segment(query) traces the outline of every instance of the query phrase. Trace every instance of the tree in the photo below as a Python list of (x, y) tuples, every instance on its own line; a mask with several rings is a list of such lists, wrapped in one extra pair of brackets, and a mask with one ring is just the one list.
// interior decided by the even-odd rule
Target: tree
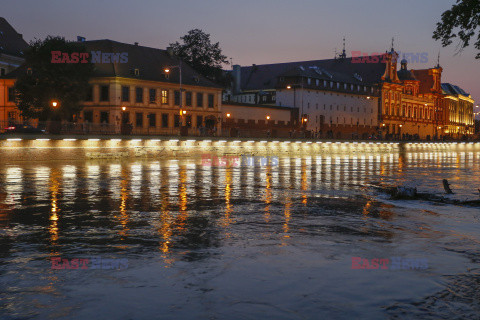
[(228, 64), (227, 57), (223, 55), (219, 45), (219, 42), (212, 44), (210, 38), (210, 34), (207, 34), (199, 29), (194, 29), (189, 31), (186, 35), (180, 38), (183, 42), (182, 44), (178, 42), (172, 43), (170, 45), (173, 49), (174, 54), (183, 60), (198, 72), (208, 78), (215, 79), (221, 74), (222, 64)]
[[(89, 86), (88, 82), (94, 71), (94, 66), (88, 58), (88, 63), (81, 63), (80, 59), (75, 63), (52, 63), (53, 52), (58, 51), (69, 54), (73, 58), (72, 53), (87, 53), (84, 45), (78, 42), (70, 42), (61, 37), (48, 36), (45, 40), (36, 40), (31, 42), (29, 48), (25, 53), (25, 64), (18, 69), (18, 76), (15, 83), (16, 101), (17, 106), (25, 118), (37, 118), (41, 120), (51, 119), (56, 120), (69, 119), (83, 109), (80, 102), (85, 99)], [(53, 101), (58, 102), (56, 107), (51, 106)]]
[[(441, 40), (443, 48), (451, 44), (452, 44), (454, 38), (459, 38), (459, 51), (469, 46), (471, 37), (472, 39), (478, 31), (477, 40), (474, 44), (475, 48), (480, 51), (480, 30), (478, 30), (480, 25), (480, 0), (457, 0), (457, 3), (449, 10), (445, 11), (442, 15), (442, 21), (437, 23), (437, 27), (432, 37), (436, 40)], [(476, 55), (476, 59), (480, 59), (480, 52)]]

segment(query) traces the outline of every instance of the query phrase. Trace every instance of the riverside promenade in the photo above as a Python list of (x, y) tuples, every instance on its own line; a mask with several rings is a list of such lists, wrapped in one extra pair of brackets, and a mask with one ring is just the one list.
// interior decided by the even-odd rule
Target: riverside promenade
[(169, 137), (135, 136), (56, 136), (4, 135), (0, 137), (0, 157), (3, 163), (22, 161), (70, 160), (149, 158), (166, 158), (201, 157), (204, 153), (223, 155), (258, 155), (285, 156), (325, 154), (368, 154), (414, 152), (480, 152), (480, 142), (403, 142), (381, 141), (348, 141), (326, 140), (292, 139), (227, 138), (213, 137), (197, 138), (173, 136)]

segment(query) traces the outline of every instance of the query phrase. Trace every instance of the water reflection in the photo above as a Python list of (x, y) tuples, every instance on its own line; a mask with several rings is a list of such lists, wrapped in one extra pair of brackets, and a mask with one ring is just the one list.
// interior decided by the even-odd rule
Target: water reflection
[[(244, 248), (263, 246), (270, 249), (261, 252), (267, 256), (275, 246), (287, 250), (307, 247), (306, 242), (321, 242), (329, 256), (344, 254), (360, 242), (390, 243), (398, 240), (399, 233), (406, 232), (413, 237), (437, 238), (439, 233), (432, 230), (428, 222), (419, 217), (406, 227), (390, 205), (379, 202), (368, 185), (413, 185), (426, 192), (437, 192), (442, 189), (441, 180), (445, 178), (451, 181), (457, 195), (464, 197), (472, 197), (470, 187), (480, 172), (480, 158), (478, 153), (468, 152), (416, 153), (372, 155), (320, 155), (297, 158), (280, 158), (278, 165), (226, 166), (203, 166), (199, 160), (191, 159), (139, 161), (102, 161), (72, 162), (59, 166), (55, 163), (23, 164), (0, 167), (0, 225), (10, 233), (2, 235), (2, 263), (12, 265), (19, 255), (31, 260), (44, 261), (45, 257), (63, 255), (96, 255), (111, 256), (126, 255), (133, 259), (159, 258), (167, 269), (175, 268), (177, 262), (210, 261), (234, 245)], [(60, 280), (52, 274), (46, 287), (53, 293)], [(19, 277), (21, 271), (11, 271)]]

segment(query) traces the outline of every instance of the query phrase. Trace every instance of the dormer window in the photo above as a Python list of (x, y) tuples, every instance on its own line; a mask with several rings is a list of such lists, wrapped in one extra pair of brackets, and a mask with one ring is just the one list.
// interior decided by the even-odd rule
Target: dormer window
[(135, 70), (134, 68), (134, 74), (135, 76), (139, 76), (140, 75), (140, 71), (137, 67)]

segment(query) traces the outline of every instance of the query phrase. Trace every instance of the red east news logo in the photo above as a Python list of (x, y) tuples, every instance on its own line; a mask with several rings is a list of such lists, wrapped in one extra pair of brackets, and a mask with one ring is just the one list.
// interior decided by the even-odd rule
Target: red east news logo
[(66, 63), (70, 64), (81, 63), (88, 63), (89, 56), (91, 56), (91, 63), (128, 63), (128, 52), (115, 53), (103, 52), (99, 51), (83, 52), (76, 52), (70, 53), (58, 51), (51, 51), (51, 63)]

